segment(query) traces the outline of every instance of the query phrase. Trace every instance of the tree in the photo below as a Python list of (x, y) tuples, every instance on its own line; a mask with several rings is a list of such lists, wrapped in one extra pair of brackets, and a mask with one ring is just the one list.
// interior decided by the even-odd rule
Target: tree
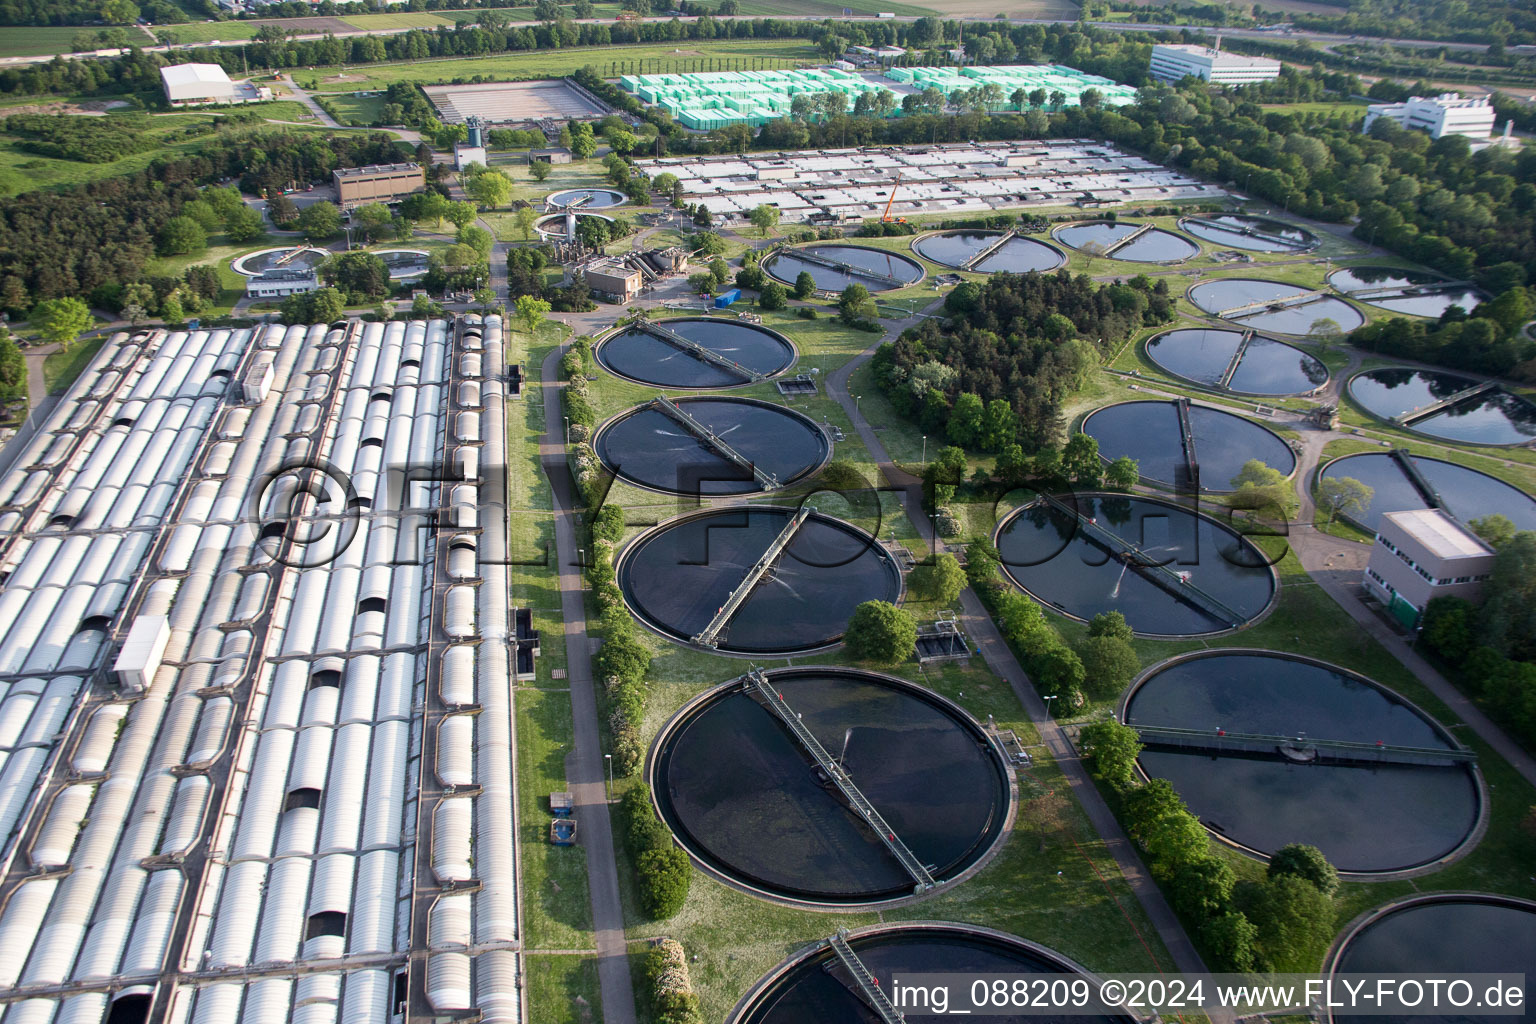
[(358, 300), (381, 297), (389, 293), (390, 285), (389, 270), (383, 259), (374, 253), (364, 252), (349, 252), (332, 257), (326, 261), (322, 269), (324, 278), (349, 296), (356, 296)]
[(1029, 464), (1020, 445), (1015, 443), (1003, 446), (996, 457), (994, 473), (1006, 486), (1014, 486), (1022, 482), (1028, 469)]
[(840, 295), (838, 306), (840, 319), (845, 324), (851, 325), (860, 320), (872, 317), (875, 311), (874, 303), (866, 287), (862, 284), (854, 283), (847, 286)]
[(674, 916), (685, 904), (690, 882), (691, 866), (687, 853), (675, 847), (647, 850), (640, 854), (636, 862), (636, 869), (640, 883), (640, 901), (642, 910), (653, 920), (663, 920)]
[(59, 345), (67, 350), (81, 334), (94, 324), (94, 319), (88, 306), (83, 300), (72, 296), (45, 300), (37, 304), (30, 313), (29, 321), (35, 330), (48, 342)]
[(457, 231), (455, 241), (459, 244), (468, 246), (479, 254), (482, 259), (489, 259), (494, 247), (494, 237), (485, 229), (470, 223)]
[(1116, 636), (1091, 636), (1080, 640), (1074, 649), (1083, 665), (1085, 692), (1095, 700), (1112, 700), (1127, 686), (1140, 668), (1140, 661), (1132, 645), (1126, 640)]
[(525, 241), (530, 240), (537, 217), (532, 207), (524, 207), (517, 210), (514, 216), (518, 228)]
[[(124, 287), (122, 295), (123, 307), (122, 311), (124, 318), (135, 324), (144, 317), (146, 312), (153, 309), (158, 301), (154, 288), (146, 282), (132, 282)], [(128, 315), (130, 306), (137, 308), (139, 312), (136, 320)]]
[(1096, 778), (1118, 789), (1128, 788), (1135, 780), (1135, 762), (1142, 748), (1137, 730), (1112, 719), (1106, 719), (1083, 727), (1080, 736), (1080, 744), (1086, 752), (1090, 770)]
[(260, 211), (242, 204), (224, 216), (224, 224), (225, 233), (230, 242), (245, 243), (258, 239), (264, 232), (264, 223)]
[(1317, 486), (1323, 504), (1329, 511), (1328, 523), (1331, 524), (1337, 514), (1343, 513), (1347, 515), (1363, 516), (1369, 508), (1374, 496), (1373, 488), (1352, 477), (1338, 477), (1324, 476)]
[(569, 149), (570, 148), (574, 157), (578, 160), (584, 161), (592, 157), (596, 152), (597, 144), (590, 125), (584, 123), (573, 126)]
[(1088, 631), (1089, 637), (1115, 637), (1123, 640), (1128, 643), (1134, 641), (1134, 633), (1127, 623), (1123, 614), (1117, 611), (1110, 611), (1097, 614), (1090, 621)]
[(530, 175), (536, 182), (543, 182), (548, 178), (552, 170), (552, 166), (549, 161), (541, 160), (534, 160), (529, 166)]
[(814, 277), (807, 271), (801, 271), (796, 278), (793, 292), (795, 299), (804, 300), (811, 298), (815, 294), (816, 288)]
[(605, 136), (613, 152), (620, 155), (626, 155), (632, 152), (638, 144), (638, 139), (633, 133), (622, 127), (612, 127), (605, 132)]
[(971, 447), (975, 445), (982, 429), (985, 412), (985, 408), (981, 398), (973, 393), (965, 392), (956, 396), (945, 428), (949, 438), (956, 446)]
[(167, 295), (160, 305), (160, 316), (165, 323), (172, 326), (180, 326), (185, 322), (186, 316), (180, 292), (174, 291)]
[(708, 273), (711, 280), (711, 284), (714, 289), (724, 288), (730, 277), (729, 266), (723, 258), (717, 257), (708, 264)]
[(27, 370), (24, 356), (7, 328), (0, 324), (0, 394), (10, 398), (25, 393)]
[(945, 552), (937, 555), (931, 564), (920, 565), (913, 569), (909, 577), (909, 584), (912, 590), (927, 599), (947, 606), (954, 602), (966, 585), (967, 579), (964, 569), (954, 555)]
[(752, 209), (749, 215), (749, 220), (758, 230), (760, 237), (766, 237), (769, 231), (779, 223), (780, 215), (779, 207), (769, 204), (760, 204)]
[(1282, 847), (1270, 858), (1266, 878), (1273, 879), (1282, 875), (1292, 875), (1309, 882), (1326, 895), (1332, 896), (1337, 888), (1339, 880), (1337, 871), (1317, 847), (1309, 845), (1293, 843)]
[(477, 212), (473, 204), (465, 201), (447, 201), (443, 211), (443, 217), (455, 225), (456, 229), (462, 228), (476, 220)]
[(857, 659), (882, 664), (895, 664), (911, 656), (915, 648), (917, 630), (915, 621), (909, 613), (886, 601), (866, 601), (856, 608), (847, 625), (844, 638), (849, 653)]
[(1213, 969), (1220, 971), (1245, 973), (1255, 969), (1254, 944), (1258, 934), (1257, 929), (1242, 913), (1230, 911), (1207, 921), (1199, 930), (1204, 947), (1211, 952), (1207, 961)]
[(1108, 465), (1105, 471), (1105, 483), (1109, 488), (1120, 491), (1130, 491), (1139, 479), (1139, 463), (1128, 456), (1120, 456)]
[(1235, 888), (1234, 901), (1238, 908), (1252, 923), (1257, 933), (1254, 939), (1256, 966), (1265, 971), (1301, 973), (1316, 971), (1333, 936), (1334, 907), (1330, 898), (1308, 881), (1294, 875), (1282, 874), (1260, 883), (1242, 882)]
[(1129, 832), (1146, 851), (1153, 863), (1154, 871), (1166, 876), (1181, 863), (1208, 855), (1209, 839), (1203, 827), (1187, 809), (1169, 782), (1158, 777), (1130, 792), (1125, 801)]
[(281, 227), (294, 223), (299, 214), (298, 208), (291, 198), (286, 195), (278, 194), (267, 201), (267, 213), (274, 224)]
[(140, 8), (129, 0), (104, 0), (100, 9), (102, 20), (109, 24), (120, 25), (131, 25), (138, 21), (140, 14)]
[(1089, 435), (1079, 433), (1072, 435), (1062, 450), (1062, 471), (1077, 485), (1091, 488), (1099, 486), (1102, 470), (1102, 463), (1099, 456), (1097, 439)]
[(309, 318), (313, 323), (328, 323), (338, 320), (343, 316), (346, 306), (345, 298), (337, 288), (325, 287), (310, 293), (308, 297), (310, 301)]
[(785, 308), (787, 304), (787, 291), (779, 282), (767, 281), (761, 288), (758, 301), (760, 308), (767, 310), (777, 310)]
[(353, 222), (368, 241), (376, 241), (387, 236), (391, 230), (393, 217), (388, 206), (380, 202), (361, 206), (352, 213)]
[(1228, 909), (1236, 881), (1235, 872), (1226, 862), (1212, 855), (1206, 855), (1182, 863), (1174, 868), (1168, 881), (1169, 896), (1175, 907), (1190, 919), (1205, 919), (1220, 916)]
[(317, 202), (303, 209), (297, 219), (297, 226), (306, 239), (313, 241), (327, 240), (336, 236), (341, 230), (341, 218), (339, 209), (331, 202)]
[(1341, 328), (1337, 321), (1331, 318), (1323, 317), (1313, 321), (1308, 330), (1308, 336), (1321, 345), (1325, 350), (1330, 348), (1341, 340), (1343, 336)]
[(512, 183), (503, 172), (487, 170), (477, 175), (466, 185), (466, 192), (483, 207), (494, 210), (508, 202), (511, 198), (513, 187)]
[(207, 232), (196, 219), (188, 216), (179, 216), (168, 219), (157, 234), (157, 250), (163, 255), (184, 255), (203, 252), (207, 247)]
[(528, 335), (533, 336), (551, 309), (550, 302), (528, 295), (518, 296), (515, 304), (514, 315), (522, 323), (524, 330)]
[(1515, 524), (1507, 517), (1497, 512), (1489, 515), (1472, 519), (1468, 525), (1475, 534), (1495, 549), (1501, 548), (1513, 540), (1517, 532)]

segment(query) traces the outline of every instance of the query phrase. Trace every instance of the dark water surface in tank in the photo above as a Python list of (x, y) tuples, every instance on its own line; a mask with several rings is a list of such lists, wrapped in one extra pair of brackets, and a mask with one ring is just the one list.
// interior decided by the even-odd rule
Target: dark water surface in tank
[[(624, 478), (647, 487), (688, 495), (745, 494), (763, 489), (749, 472), (724, 456), (672, 416), (653, 406), (637, 408), (605, 427), (597, 438), (596, 451), (605, 464)], [(785, 486), (819, 467), (829, 455), (829, 443), (822, 429), (802, 414), (763, 402), (729, 398), (682, 398), (674, 402), (687, 414), (703, 424), (732, 449)]]
[[(1368, 973), (1525, 973), (1528, 987), (1536, 974), (1536, 910), (1520, 904), (1498, 902), (1496, 897), (1479, 900), (1453, 897), (1394, 910), (1361, 930), (1342, 951), (1336, 969), (1341, 972)], [(1524, 1015), (1498, 1016), (1450, 1012), (1431, 1016), (1335, 1015), (1334, 1020), (1343, 1024), (1461, 1024), (1511, 1022), (1529, 1019), (1529, 1009)]]
[[(1421, 474), (1438, 493), (1452, 515), (1464, 523), (1495, 513), (1506, 515), (1520, 530), (1536, 530), (1536, 500), (1513, 486), (1482, 472), (1444, 461), (1416, 455), (1410, 457)], [(1428, 503), (1394, 458), (1384, 453), (1363, 453), (1344, 457), (1328, 464), (1321, 474), (1326, 478), (1352, 477), (1373, 488), (1374, 493), (1365, 514), (1350, 516), (1375, 531), (1384, 513), (1429, 507)]]
[[(1028, 593), (1066, 613), (1086, 620), (1103, 611), (1120, 611), (1134, 631), (1151, 635), (1184, 635), (1220, 631), (1231, 627), (1110, 555), (1078, 527), (1076, 518), (1036, 503), (1014, 512), (1000, 527), (997, 544), (1006, 574)], [(1167, 503), (1119, 495), (1077, 495), (1076, 509), (1179, 573), (1188, 573), (1190, 582), (1248, 620), (1265, 610), (1274, 592), (1274, 578), (1260, 553), (1230, 530), (1211, 519)]]
[(802, 247), (807, 251), (872, 273), (864, 274), (803, 259), (796, 255), (797, 249), (785, 249), (763, 266), (764, 270), (777, 280), (792, 285), (802, 271), (810, 273), (818, 290), (839, 291), (854, 283), (862, 284), (872, 293), (901, 287), (920, 280), (924, 273), (921, 265), (906, 257), (890, 252), (847, 245), (822, 244)]
[[(661, 742), (652, 782), (666, 822), (693, 853), (724, 874), (757, 888), (788, 897), (833, 902), (871, 901), (909, 895), (915, 883), (891, 853), (826, 783), (778, 717), (738, 687), (729, 687), (692, 710)], [(981, 857), (1003, 831), (1010, 793), (1004, 767), (975, 725), (916, 687), (899, 686), (866, 673), (833, 670), (771, 675), (772, 685), (827, 751), (842, 758), (857, 788), (937, 879), (950, 878)]]
[[(1453, 304), (1470, 313), (1485, 297), (1473, 287), (1453, 286), (1449, 288), (1437, 288), (1428, 294), (1367, 296), (1359, 297), (1358, 301), (1407, 315), (1437, 318)], [(1329, 276), (1329, 283), (1344, 293), (1367, 292), (1389, 288), (1408, 288), (1419, 285), (1433, 285), (1447, 280), (1436, 275), (1385, 267), (1352, 267), (1338, 270)]]
[[(1041, 241), (1024, 237), (1013, 237), (969, 269), (978, 272), (1006, 272), (1021, 273), (1052, 270), (1065, 263), (1065, 255)], [(1001, 231), (954, 231), (930, 235), (914, 242), (913, 247), (918, 254), (936, 263), (955, 268), (963, 268), (967, 261), (994, 244), (1004, 235)]]
[[(1067, 965), (1018, 944), (991, 935), (936, 928), (913, 929), (857, 936), (849, 940), (854, 952), (888, 992), (894, 976), (917, 973), (992, 974), (1074, 974)], [(868, 1024), (879, 1021), (846, 984), (840, 965), (828, 970), (836, 956), (824, 946), (792, 966), (766, 988), (733, 1024)], [(1131, 1017), (1058, 1016), (1034, 1012), (1016, 1015), (990, 1016), (981, 1019), (999, 1024), (1068, 1024), (1130, 1024)], [(914, 1022), (942, 1019), (907, 1012), (908, 1019)]]
[[(1132, 401), (1105, 407), (1092, 413), (1082, 424), (1082, 431), (1098, 440), (1100, 454), (1109, 461), (1126, 455), (1138, 462), (1141, 478), (1174, 487), (1185, 460), (1175, 402), (1162, 401)], [(1203, 489), (1220, 492), (1231, 489), (1231, 480), (1249, 459), (1257, 459), (1288, 476), (1294, 469), (1295, 457), (1288, 445), (1274, 433), (1235, 414), (1194, 404), (1189, 410)]]
[[(1309, 354), (1277, 340), (1256, 336), (1249, 341), (1227, 387), (1232, 391), (1257, 395), (1288, 395), (1310, 391), (1326, 383), (1329, 375), (1325, 366)], [(1245, 332), (1211, 328), (1186, 328), (1167, 332), (1147, 341), (1147, 355), (1156, 363), (1171, 373), (1211, 387), (1219, 387)]]
[[(901, 592), (899, 571), (890, 556), (868, 534), (843, 521), (817, 513), (805, 520), (777, 565), (751, 593), (722, 636), (720, 651), (753, 654), (796, 652), (837, 642), (857, 604), (870, 600), (896, 601)], [(755, 507), (714, 511), (661, 525), (633, 541), (619, 568), (618, 581), (633, 610), (654, 627), (684, 642), (702, 631), (788, 523), (793, 513), (782, 508)]]
[[(1496, 445), (1518, 444), (1536, 437), (1536, 406), (1496, 386), (1410, 423), (1407, 429), (1449, 440), (1475, 444)], [(1363, 372), (1349, 381), (1349, 395), (1376, 416), (1387, 420), (1431, 405), (1480, 384), (1478, 379), (1443, 372), (1389, 367)]]
[[(749, 380), (731, 370), (703, 360), (668, 341), (635, 327), (604, 339), (596, 349), (599, 362), (614, 373), (639, 382), (665, 388), (706, 389), (745, 386)], [(771, 330), (748, 324), (712, 318), (659, 320), (666, 328), (749, 369), (771, 376), (788, 369), (795, 360), (795, 351), (789, 341)]]
[[(1197, 254), (1199, 250), (1196, 244), (1171, 232), (1155, 227), (1113, 251), (1108, 258), (1132, 262), (1172, 262), (1186, 259)], [(1101, 254), (1119, 240), (1131, 236), (1143, 226), (1138, 222), (1092, 222), (1061, 227), (1053, 231), (1053, 237), (1059, 242), (1080, 250), (1086, 246), (1095, 252)]]
[(628, 199), (623, 193), (607, 189), (572, 189), (551, 194), (546, 198), (546, 203), (558, 206), (564, 206), (585, 198), (585, 201), (576, 209), (604, 209), (623, 205)]
[[(1341, 871), (1379, 871), (1406, 868), (1433, 860), (1453, 850), (1473, 828), (1479, 810), (1474, 779), (1467, 767), (1371, 766), (1290, 763), (1276, 754), (1236, 754), (1213, 757), (1209, 753), (1158, 748), (1154, 736), (1139, 759), (1149, 775), (1167, 779), (1208, 828), (1266, 855), (1291, 842), (1318, 846)], [(1146, 679), (1126, 708), (1126, 724), (1358, 742), (1417, 747), (1449, 748), (1444, 735), (1415, 711), (1381, 689), (1330, 668), (1273, 655), (1215, 653), (1174, 664)]]
[(1261, 252), (1299, 252), (1315, 247), (1318, 240), (1312, 233), (1284, 222), (1265, 218), (1229, 214), (1225, 215), (1203, 215), (1198, 218), (1188, 218), (1180, 222), (1181, 229), (1200, 239), (1221, 247)]
[[(1331, 320), (1345, 333), (1364, 323), (1364, 316), (1339, 297), (1323, 296), (1312, 301), (1278, 308), (1263, 306), (1224, 317), (1230, 323), (1243, 328), (1295, 335), (1307, 335), (1318, 320)], [(1223, 278), (1196, 285), (1189, 291), (1189, 298), (1197, 306), (1213, 316), (1253, 304), (1272, 302), (1314, 290), (1305, 285), (1246, 278)]]

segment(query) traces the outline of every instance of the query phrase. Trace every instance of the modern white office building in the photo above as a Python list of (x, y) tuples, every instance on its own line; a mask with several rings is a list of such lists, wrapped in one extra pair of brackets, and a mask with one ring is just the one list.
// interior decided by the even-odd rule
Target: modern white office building
[(1406, 627), (1416, 626), (1428, 602), (1437, 596), (1453, 596), (1474, 600), (1493, 569), (1497, 554), (1472, 532), (1440, 509), (1419, 509), (1388, 513), (1382, 517), (1362, 582)]
[(1435, 139), (1451, 134), (1480, 139), (1490, 138), (1495, 120), (1495, 112), (1488, 96), (1462, 97), (1454, 93), (1444, 93), (1434, 97), (1411, 97), (1404, 103), (1370, 104), (1362, 129), (1368, 132), (1377, 119), (1387, 117), (1405, 128), (1425, 130)]
[(1278, 61), (1229, 53), (1203, 46), (1179, 44), (1158, 44), (1153, 47), (1150, 65), (1150, 73), (1160, 80), (1175, 82), (1192, 75), (1216, 84), (1241, 85), (1277, 79), (1281, 65)]

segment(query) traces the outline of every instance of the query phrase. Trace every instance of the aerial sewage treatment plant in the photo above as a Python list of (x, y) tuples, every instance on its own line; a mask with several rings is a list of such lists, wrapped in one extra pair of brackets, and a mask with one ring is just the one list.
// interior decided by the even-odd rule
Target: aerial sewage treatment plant
[(931, 691), (895, 677), (835, 666), (750, 672), (709, 691), (685, 706), (657, 735), (650, 766), (652, 789), (660, 815), (695, 860), (728, 883), (769, 898), (814, 904), (865, 905), (921, 895), (965, 875), (989, 855), (1011, 825), (1013, 783), (1001, 750), (963, 709)]
[(1167, 779), (1212, 834), (1248, 852), (1267, 857), (1288, 843), (1299, 842), (1318, 847), (1341, 872), (1366, 874), (1404, 871), (1443, 859), (1466, 843), (1485, 805), (1474, 756), (1428, 716), (1376, 682), (1331, 665), (1293, 655), (1253, 651), (1214, 651), (1182, 656), (1151, 669), (1128, 690), (1120, 718), (1138, 731), (1143, 747), (1138, 763), (1146, 776)]
[(713, 317), (686, 317), (661, 320), (639, 319), (600, 338), (595, 351), (598, 362), (610, 372), (637, 383), (674, 390), (713, 390), (744, 386), (772, 378), (788, 370), (798, 357), (793, 343), (781, 333), (759, 325)]

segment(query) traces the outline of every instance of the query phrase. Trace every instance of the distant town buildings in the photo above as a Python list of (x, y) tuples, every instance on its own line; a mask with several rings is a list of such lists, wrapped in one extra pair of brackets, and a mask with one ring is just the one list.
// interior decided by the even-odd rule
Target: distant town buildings
[(334, 169), (333, 179), (338, 191), (338, 201), (343, 207), (379, 202), (388, 202), (424, 189), (425, 185), (421, 167), (416, 162)]
[(1245, 56), (1198, 45), (1172, 44), (1158, 44), (1153, 47), (1150, 65), (1151, 76), (1164, 81), (1175, 82), (1192, 75), (1214, 84), (1241, 85), (1277, 79), (1281, 66), (1280, 62), (1263, 58)]
[(1363, 580), (1366, 590), (1379, 598), (1396, 618), (1409, 628), (1417, 624), (1429, 600), (1446, 595), (1475, 600), (1483, 582), (1491, 573), (1496, 556), (1493, 550), (1455, 519), (1438, 509), (1420, 509), (1387, 513), (1381, 520)]
[(1369, 105), (1362, 131), (1368, 131), (1378, 118), (1389, 118), (1404, 128), (1426, 130), (1434, 140), (1446, 135), (1460, 135), (1477, 139), (1489, 139), (1495, 122), (1495, 112), (1487, 95), (1464, 98), (1454, 93), (1444, 93), (1434, 97), (1410, 97), (1406, 102)]
[(244, 103), (269, 100), (274, 97), (270, 88), (231, 81), (223, 68), (215, 64), (190, 63), (160, 68), (162, 83), (167, 101), (173, 106)]

